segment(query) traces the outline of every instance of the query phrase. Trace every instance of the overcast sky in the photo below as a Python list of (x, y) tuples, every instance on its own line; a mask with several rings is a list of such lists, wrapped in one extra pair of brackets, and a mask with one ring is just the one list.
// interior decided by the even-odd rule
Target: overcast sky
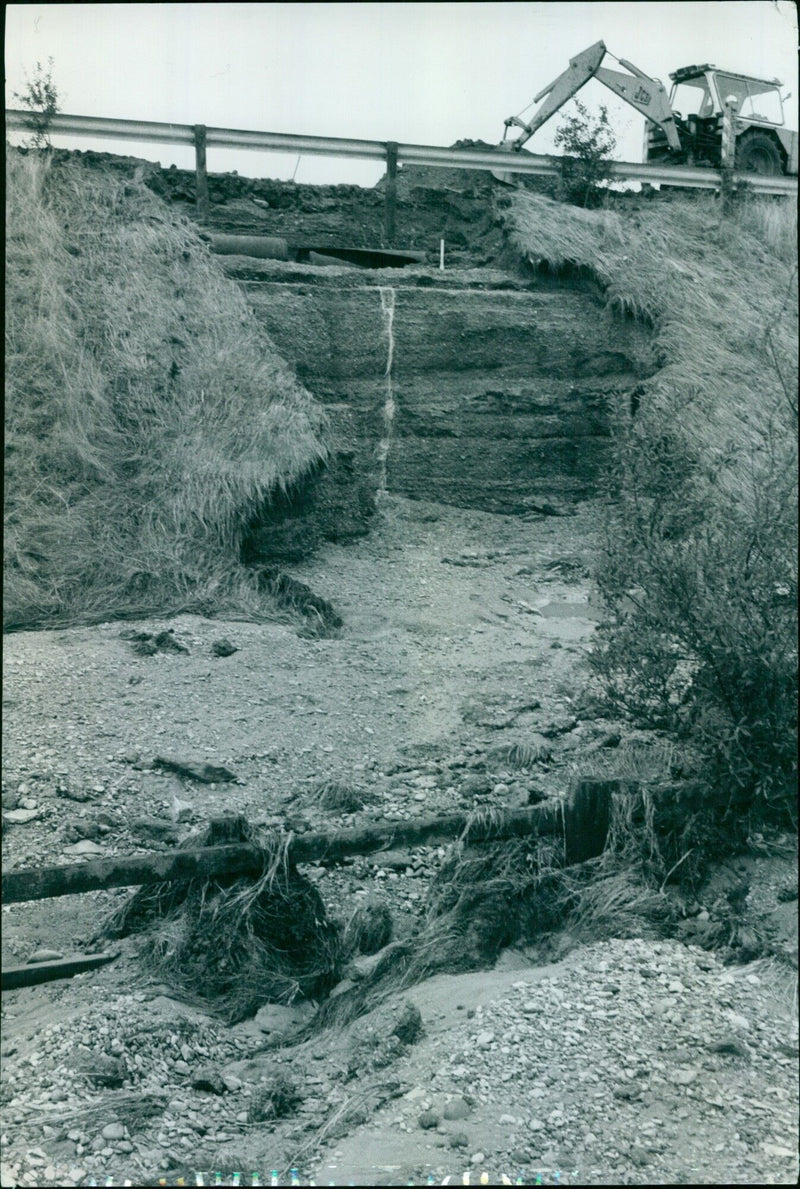
[[(6, 10), (6, 106), (16, 106), (12, 92), (22, 90), (37, 61), (54, 60), (53, 75), (66, 113), (446, 146), (462, 138), (499, 142), (505, 117), (519, 113), (541, 89), (567, 67), (569, 58), (601, 38), (614, 53), (669, 84), (668, 73), (680, 66), (708, 61), (741, 72), (781, 79), (793, 97), (787, 106), (787, 123), (797, 128), (797, 22), (794, 4), (767, 0), (682, 0), (553, 3), (123, 4), (7, 5)], [(208, 169), (309, 182), (352, 181), (372, 185), (383, 171), (376, 163), (211, 149)], [(643, 118), (594, 79), (579, 96), (593, 109), (606, 102), (618, 140), (617, 159), (641, 160)], [(54, 144), (83, 149), (99, 148), (193, 168), (193, 151), (181, 147), (54, 138)], [(551, 152), (557, 116), (528, 143), (532, 152)]]

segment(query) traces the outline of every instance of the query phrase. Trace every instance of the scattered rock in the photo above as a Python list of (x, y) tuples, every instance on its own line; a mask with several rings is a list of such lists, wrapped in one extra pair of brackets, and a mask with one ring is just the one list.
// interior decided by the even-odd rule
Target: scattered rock
[(374, 954), (360, 956), (355, 958), (348, 964), (347, 973), (354, 981), (360, 981), (369, 978), (374, 972), (379, 964), (392, 953), (399, 948), (406, 948), (403, 943), (393, 942), (383, 948)]
[(471, 1109), (467, 1102), (461, 1097), (457, 1097), (448, 1102), (443, 1109), (443, 1115), (446, 1120), (458, 1120), (467, 1118), (471, 1112)]
[(712, 1052), (746, 1058), (750, 1057), (750, 1051), (747, 1045), (735, 1035), (731, 1035), (722, 1038), (709, 1045), (709, 1050)]
[(406, 1001), (399, 1018), (392, 1030), (391, 1034), (397, 1037), (405, 1044), (414, 1044), (423, 1034), (424, 1030), (420, 1010), (410, 1001)]
[(218, 1095), (224, 1095), (227, 1091), (227, 1087), (220, 1071), (213, 1067), (207, 1067), (193, 1076), (190, 1083), (192, 1088), (201, 1091), (208, 1092)]
[(64, 853), (79, 856), (98, 856), (104, 853), (103, 847), (88, 839), (85, 839), (74, 844), (64, 848)]
[(38, 818), (39, 814), (39, 809), (32, 809), (20, 808), (6, 811), (3, 816), (4, 823), (13, 824), (25, 824)]
[(70, 843), (76, 842), (82, 839), (95, 839), (101, 836), (105, 832), (98, 821), (81, 818), (77, 818), (69, 821), (65, 827), (65, 840)]
[(27, 964), (31, 964), (61, 960), (64, 956), (62, 952), (50, 949), (41, 949), (34, 952), (27, 960)]
[(154, 765), (204, 783), (220, 783), (233, 782), (237, 780), (236, 775), (224, 766), (184, 759), (157, 756), (154, 761)]
[(479, 774), (474, 774), (466, 777), (459, 788), (462, 796), (469, 797), (473, 797), (485, 795), (491, 792), (493, 787), (493, 782), (488, 776)]
[(178, 833), (172, 820), (152, 817), (140, 817), (131, 821), (129, 828), (131, 835), (135, 838), (145, 842), (154, 841), (169, 843), (175, 843), (178, 839)]
[(421, 1129), (433, 1129), (437, 1127), (439, 1122), (439, 1116), (432, 1110), (422, 1112), (418, 1119), (418, 1124)]
[(275, 1004), (266, 1004), (254, 1015), (255, 1022), (262, 1032), (273, 1035), (290, 1035), (303, 1027), (313, 1013), (313, 1007), (309, 1004), (286, 1006)]
[(57, 796), (81, 803), (89, 802), (95, 799), (96, 795), (90, 791), (83, 789), (77, 789), (66, 783), (59, 783), (56, 788), (56, 792)]
[(450, 1137), (449, 1142), (451, 1149), (466, 1149), (469, 1145), (469, 1138), (465, 1132), (454, 1132)]
[(396, 871), (400, 871), (404, 870), (412, 865), (412, 858), (410, 852), (397, 850), (381, 852), (374, 857), (375, 864), (381, 867)]
[(211, 646), (211, 654), (219, 657), (227, 657), (232, 655), (240, 649), (225, 637), (213, 642)]
[(125, 1079), (126, 1073), (124, 1063), (117, 1058), (98, 1053), (79, 1054), (74, 1063), (76, 1071), (95, 1085), (116, 1088), (120, 1087)]
[(101, 1135), (104, 1139), (112, 1141), (125, 1139), (125, 1128), (120, 1122), (112, 1122), (103, 1127)]

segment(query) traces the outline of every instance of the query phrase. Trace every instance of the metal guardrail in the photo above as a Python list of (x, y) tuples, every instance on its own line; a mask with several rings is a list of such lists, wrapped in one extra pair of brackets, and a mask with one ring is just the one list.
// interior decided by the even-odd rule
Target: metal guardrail
[[(398, 165), (405, 165), (501, 171), (521, 175), (558, 176), (561, 164), (558, 158), (500, 149), (452, 148), (355, 139), (286, 134), (191, 125), (60, 114), (52, 116), (48, 128), (53, 135), (78, 136), (193, 146), (196, 154), (197, 204), (201, 217), (208, 213), (206, 151), (209, 147), (380, 160), (387, 162), (386, 208), (387, 237), (392, 244), (396, 205), (396, 173)], [(721, 190), (725, 183), (722, 172), (716, 169), (629, 162), (610, 162), (609, 175), (613, 181), (633, 180), (654, 185), (667, 184), (690, 188)], [(759, 194), (797, 196), (798, 183), (796, 177), (771, 177), (734, 173), (729, 182), (734, 189), (743, 182)], [(29, 127), (31, 113), (14, 109), (5, 109), (7, 130), (24, 130)]]

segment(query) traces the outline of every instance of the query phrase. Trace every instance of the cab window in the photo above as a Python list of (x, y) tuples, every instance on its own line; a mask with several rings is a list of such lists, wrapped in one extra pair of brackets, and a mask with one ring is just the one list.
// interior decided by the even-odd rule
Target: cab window
[(677, 111), (684, 119), (691, 115), (699, 116), (704, 118), (710, 116), (714, 113), (714, 101), (712, 97), (705, 76), (678, 83), (673, 89), (670, 101), (673, 111)]
[(719, 74), (716, 79), (721, 102), (725, 102), (729, 96), (736, 96), (738, 115), (742, 118), (773, 124), (783, 124), (782, 102), (778, 88), (772, 85)]

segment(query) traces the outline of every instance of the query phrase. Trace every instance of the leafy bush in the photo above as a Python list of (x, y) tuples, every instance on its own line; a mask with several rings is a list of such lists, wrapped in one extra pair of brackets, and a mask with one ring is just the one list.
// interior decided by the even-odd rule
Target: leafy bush
[(52, 76), (53, 60), (51, 56), (46, 70), (38, 61), (32, 79), (26, 79), (25, 91), (13, 93), (13, 99), (31, 112), (27, 125), (31, 134), (28, 140), (28, 146), (34, 148), (50, 148), (49, 132), (52, 122), (52, 117), (60, 111), (59, 93)]
[[(789, 329), (774, 322), (763, 330), (764, 386), (752, 396), (770, 410), (768, 417), (752, 417), (746, 441), (702, 450), (671, 409), (647, 404), (618, 442), (617, 473), (621, 497), (597, 577), (613, 616), (602, 630), (593, 661), (612, 704), (639, 723), (667, 729), (699, 748), (704, 758), (701, 772), (710, 800), (724, 813), (792, 821), (795, 803), (797, 672), (797, 410), (793, 394), (783, 387), (782, 370), (794, 374), (789, 359), (771, 360), (773, 337)], [(777, 323), (791, 317), (784, 308)]]
[(528, 194), (516, 194), (509, 217), (513, 238), (531, 264), (569, 272), (590, 271), (604, 290), (608, 306), (651, 326), (654, 356), (647, 376), (618, 405), (606, 542), (597, 577), (610, 612), (591, 659), (611, 706), (638, 724), (672, 731), (688, 761), (683, 774), (692, 780), (697, 810), (711, 821), (745, 829), (757, 819), (796, 822), (797, 586), (797, 266), (787, 256), (782, 217), (751, 207), (726, 220), (712, 201), (657, 203), (626, 218), (612, 211), (581, 211)]
[(578, 100), (573, 100), (575, 114), (563, 117), (554, 137), (554, 143), (564, 151), (559, 198), (579, 206), (589, 207), (598, 205), (602, 192), (599, 183), (608, 177), (608, 164), (616, 147), (616, 138), (611, 128), (606, 107), (601, 105), (598, 118), (593, 118), (585, 106)]

